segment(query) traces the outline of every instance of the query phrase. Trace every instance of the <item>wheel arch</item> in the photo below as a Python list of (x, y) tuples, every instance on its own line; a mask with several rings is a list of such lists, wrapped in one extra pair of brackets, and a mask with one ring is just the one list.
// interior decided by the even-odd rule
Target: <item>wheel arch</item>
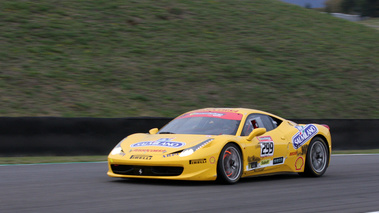
[[(306, 153), (306, 157), (304, 171), (302, 172), (298, 172), (299, 175), (307, 177), (319, 177), (323, 175), (327, 169), (330, 163), (330, 156), (331, 156), (329, 148), (329, 142), (325, 136), (321, 134), (318, 134), (313, 137), (309, 143), (309, 146)], [(325, 157), (327, 158), (326, 161), (322, 162), (323, 161), (322, 150), (315, 154), (316, 153), (311, 150), (313, 148), (314, 144), (318, 143), (322, 143), (322, 140), (324, 144), (321, 146), (325, 146), (325, 152), (327, 152)], [(318, 167), (322, 164), (322, 170), (316, 170), (318, 169), (314, 167), (313, 161), (320, 165), (315, 165)], [(321, 163), (318, 162), (318, 159), (321, 159)]]
[[(325, 138), (325, 136), (321, 134), (318, 134), (314, 136), (311, 140), (312, 140), (317, 137), (321, 138), (326, 144), (328, 153), (328, 161), (327, 166), (331, 165), (330, 164), (331, 150), (331, 145), (327, 138), (326, 136)], [(306, 161), (308, 160), (307, 158)], [(307, 151), (308, 153), (308, 150)]]
[(329, 156), (331, 155), (331, 145), (327, 138), (323, 135), (321, 134), (317, 134), (317, 135), (312, 138), (312, 139), (316, 137), (320, 137), (325, 142), (328, 149), (327, 148)]
[[(223, 145), (221, 149), (224, 149), (222, 148), (229, 144), (233, 144), (236, 145), (240, 152), (242, 160), (242, 164), (244, 167), (244, 159), (243, 161), (244, 157), (244, 154), (240, 145), (241, 144), (236, 143), (238, 142), (233, 141), (229, 141), (227, 142)], [(244, 168), (243, 166), (242, 168)]]
[(240, 145), (241, 144), (237, 144), (239, 143), (232, 141), (230, 141), (226, 143), (225, 144), (224, 146), (231, 143), (236, 145), (239, 149), (239, 150), (241, 153), (242, 155), (242, 149)]

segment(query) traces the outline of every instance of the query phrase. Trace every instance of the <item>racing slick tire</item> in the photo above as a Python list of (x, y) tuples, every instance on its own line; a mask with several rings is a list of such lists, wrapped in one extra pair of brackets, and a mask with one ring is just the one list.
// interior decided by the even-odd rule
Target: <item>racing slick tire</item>
[(221, 152), (218, 160), (217, 169), (217, 180), (222, 183), (231, 184), (238, 182), (242, 174), (243, 169), (243, 165), (241, 153), (240, 149), (234, 144), (232, 143), (228, 143), (230, 144), (225, 145)]
[(318, 177), (322, 176), (325, 172), (329, 164), (329, 160), (330, 155), (329, 154), (329, 150), (325, 142), (322, 138), (318, 137), (314, 137), (311, 141), (308, 148), (305, 165), (304, 172), (300, 173), (299, 174), (299, 175), (309, 177)]

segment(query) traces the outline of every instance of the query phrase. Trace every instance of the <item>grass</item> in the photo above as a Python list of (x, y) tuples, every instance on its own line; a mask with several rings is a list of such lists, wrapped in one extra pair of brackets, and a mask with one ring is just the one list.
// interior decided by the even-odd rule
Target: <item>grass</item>
[(357, 22), (360, 23), (366, 26), (371, 27), (377, 30), (379, 30), (379, 18), (371, 18), (361, 21)]
[(336, 150), (332, 151), (332, 154), (379, 154), (379, 149), (371, 149), (367, 150)]
[(378, 98), (379, 86), (379, 32), (369, 27), (339, 19), (326, 14), (273, 0), (249, 1), (210, 0), (198, 1), (141, 0), (137, 1), (105, 1), (75, 0), (57, 1), (42, 0), (32, 1), (14, 0), (0, 2), (0, 116), (112, 117), (147, 116), (166, 116), (171, 117), (192, 109), (206, 107), (241, 107), (262, 109), (287, 118), (379, 118)]
[[(34, 164), (55, 163), (59, 163), (82, 162), (98, 162), (107, 161), (107, 156), (103, 155), (99, 155), (101, 156), (48, 156), (16, 157), (0, 157), (0, 165), (17, 164)], [(379, 154), (379, 149), (373, 149), (369, 150), (337, 150), (332, 152), (332, 154)]]

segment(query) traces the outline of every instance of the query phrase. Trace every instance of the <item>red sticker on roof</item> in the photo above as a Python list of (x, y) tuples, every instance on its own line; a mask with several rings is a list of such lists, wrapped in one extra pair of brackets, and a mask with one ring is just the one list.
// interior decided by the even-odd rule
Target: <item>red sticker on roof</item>
[(191, 112), (178, 117), (178, 119), (194, 117), (212, 117), (224, 119), (233, 120), (241, 120), (242, 118), (242, 114), (229, 112), (210, 111), (197, 111), (195, 112)]

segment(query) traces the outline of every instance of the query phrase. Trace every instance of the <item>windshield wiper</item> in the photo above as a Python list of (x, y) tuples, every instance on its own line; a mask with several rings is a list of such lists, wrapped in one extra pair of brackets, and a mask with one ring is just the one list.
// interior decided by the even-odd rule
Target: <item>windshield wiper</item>
[(159, 134), (174, 134), (176, 133), (170, 132), (159, 132)]

